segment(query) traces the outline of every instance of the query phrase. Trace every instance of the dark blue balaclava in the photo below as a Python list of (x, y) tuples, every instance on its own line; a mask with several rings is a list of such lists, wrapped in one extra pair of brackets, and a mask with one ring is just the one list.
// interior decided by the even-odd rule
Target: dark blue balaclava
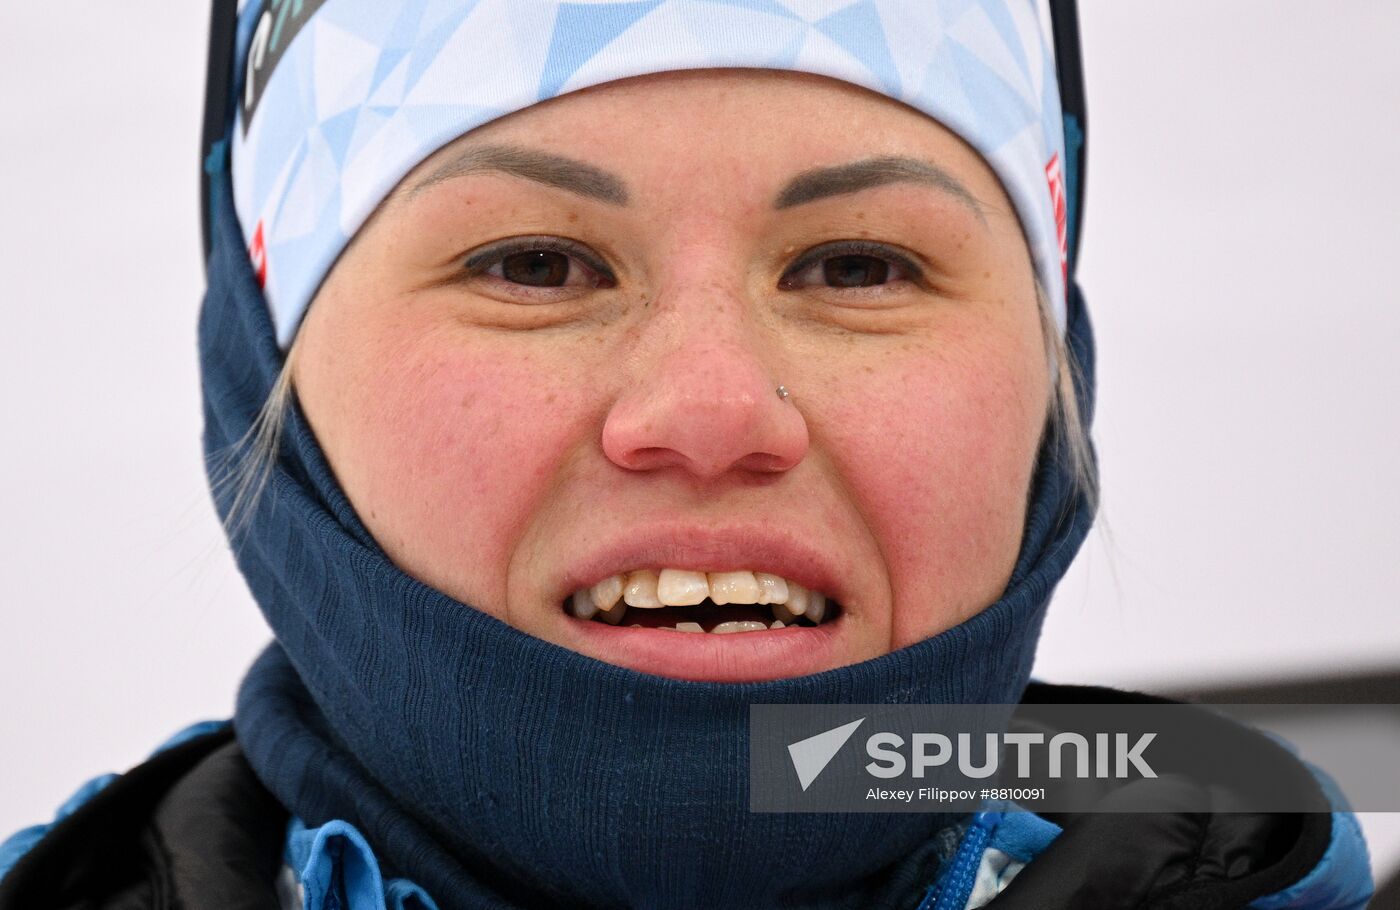
[[(278, 640), (255, 663), (240, 692), (234, 724), (254, 772), (285, 806), (309, 825), (344, 818), (361, 830), (391, 872), (416, 880), (445, 910), (501, 906), (881, 906), (904, 898), (932, 873), (934, 837), (950, 818), (915, 814), (761, 814), (748, 811), (748, 706), (753, 703), (1001, 703), (1018, 701), (1026, 684), (1046, 605), (1092, 523), (1091, 511), (1065, 465), (1062, 440), (1049, 436), (1036, 473), (1021, 552), (1004, 595), (981, 614), (935, 637), (865, 663), (800, 678), (737, 685), (678, 681), (618, 668), (532, 637), (412, 579), (391, 563), (349, 506), (296, 403), (291, 405), (267, 487), (232, 540), (238, 564)], [(271, 247), (240, 224), (226, 138), (208, 159), (211, 256), (199, 330), (208, 459), (216, 465), (245, 442), (282, 366), (285, 334), (263, 288)], [(1079, 409), (1086, 426), (1092, 410), (1093, 348), (1089, 322), (1076, 287), (1055, 307), (1082, 374)], [(234, 493), (216, 486), (216, 505), (226, 519)], [(601, 4), (597, 5), (656, 9), (661, 3)], [(736, 2), (714, 10), (762, 5)]]

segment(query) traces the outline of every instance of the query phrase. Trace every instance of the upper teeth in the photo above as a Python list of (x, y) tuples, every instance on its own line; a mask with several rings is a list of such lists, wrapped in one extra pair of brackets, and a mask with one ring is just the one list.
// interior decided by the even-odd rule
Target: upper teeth
[[(621, 594), (627, 605), (642, 608), (658, 608), (665, 605), (659, 598), (659, 579), (656, 572), (649, 570), (641, 570), (628, 575)], [(608, 604), (607, 609), (611, 609), (612, 605)]]
[[(787, 625), (804, 616), (812, 623), (820, 623), (825, 616), (827, 604), (825, 595), (774, 574), (744, 570), (707, 573), (689, 570), (666, 568), (659, 571), (644, 569), (611, 576), (590, 587), (577, 590), (569, 600), (570, 611), (580, 619), (597, 618), (616, 625), (627, 608), (654, 609), (663, 607), (696, 605), (708, 598), (715, 604), (771, 604), (774, 619)], [(689, 632), (694, 623), (681, 623)], [(724, 631), (739, 631), (727, 627)]]

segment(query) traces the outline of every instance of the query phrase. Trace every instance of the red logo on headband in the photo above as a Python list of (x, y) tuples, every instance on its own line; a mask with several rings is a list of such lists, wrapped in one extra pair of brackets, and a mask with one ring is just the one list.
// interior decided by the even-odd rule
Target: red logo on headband
[(249, 253), (258, 283), (260, 288), (265, 287), (267, 268), (263, 221), (260, 219), (256, 225), (249, 249)]
[(1063, 275), (1067, 283), (1067, 204), (1065, 186), (1059, 156), (1057, 151), (1047, 163), (1045, 169), (1057, 231)]

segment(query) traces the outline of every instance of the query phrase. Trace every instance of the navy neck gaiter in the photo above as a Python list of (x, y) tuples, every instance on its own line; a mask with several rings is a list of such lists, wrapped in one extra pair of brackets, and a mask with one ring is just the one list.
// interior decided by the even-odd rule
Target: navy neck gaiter
[[(235, 718), (237, 736), (255, 773), (286, 807), (311, 826), (342, 818), (362, 831), (389, 871), (417, 881), (445, 910), (503, 906), (889, 906), (921, 887), (935, 870), (934, 837), (955, 819), (936, 815), (755, 813), (748, 810), (748, 706), (752, 703), (1013, 703), (1024, 691), (1048, 599), (1088, 531), (1092, 512), (1056, 457), (1043, 457), (1036, 474), (1022, 549), (1004, 596), (981, 614), (925, 641), (860, 664), (799, 678), (739, 685), (677, 681), (616, 667), (534, 638), (414, 580), (391, 563), (362, 525), (335, 479), (301, 413), (293, 406), (267, 487), (232, 544), (239, 565), (276, 638), (242, 685)], [(228, 173), (211, 160), (212, 248), (199, 330), (208, 460), (215, 464), (246, 437), (283, 362), (232, 206)], [(1083, 372), (1082, 415), (1088, 422), (1093, 384), (1092, 335), (1077, 289), (1069, 300), (1068, 338)], [(233, 495), (216, 487), (216, 506), (226, 518)]]

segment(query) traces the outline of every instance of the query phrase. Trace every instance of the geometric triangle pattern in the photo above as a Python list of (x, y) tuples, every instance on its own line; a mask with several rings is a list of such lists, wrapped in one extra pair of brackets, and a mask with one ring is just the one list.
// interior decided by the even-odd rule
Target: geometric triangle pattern
[[(1065, 143), (1054, 63), (1035, 0), (405, 0), (324, 0), (293, 33), (272, 68), (260, 76), (261, 93), (246, 123), (239, 105), (230, 155), (235, 205), (246, 238), (258, 238), (257, 258), (279, 341), (285, 350), (331, 265), (369, 215), (413, 167), (440, 147), (477, 126), (543, 100), (605, 82), (661, 71), (717, 67), (801, 70), (853, 83), (921, 110), (964, 138), (992, 166), (1015, 206), (1042, 286), (1063, 331), (1065, 306), (1065, 201), (1061, 171)], [(265, 51), (254, 43), (261, 20), (274, 18), (263, 0), (248, 0), (240, 14), (235, 84), (243, 92), (249, 60)]]

